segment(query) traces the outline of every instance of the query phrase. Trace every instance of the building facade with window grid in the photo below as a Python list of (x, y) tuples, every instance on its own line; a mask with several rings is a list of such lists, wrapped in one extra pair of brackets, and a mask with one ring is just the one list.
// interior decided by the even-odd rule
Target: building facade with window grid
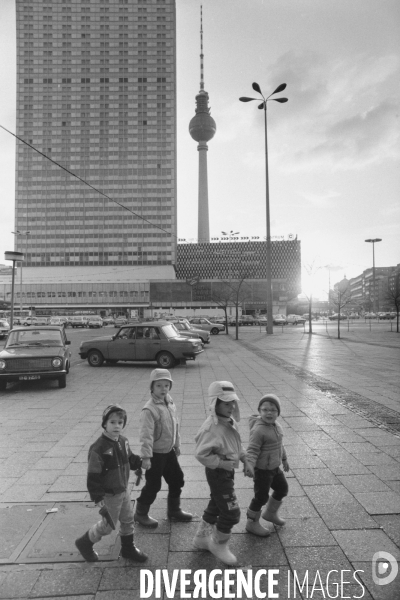
[(17, 142), (15, 230), (30, 232), (28, 236), (16, 236), (16, 249), (27, 254), (23, 267), (127, 266), (171, 265), (175, 263), (177, 222), (176, 206), (176, 45), (175, 0), (16, 0), (17, 22), (17, 135), (39, 150), (118, 202), (149, 221), (142, 220), (87, 186), (21, 142)]

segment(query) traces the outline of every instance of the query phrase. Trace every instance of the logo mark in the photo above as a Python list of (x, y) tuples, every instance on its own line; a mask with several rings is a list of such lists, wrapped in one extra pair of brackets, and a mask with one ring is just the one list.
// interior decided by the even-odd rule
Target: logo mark
[(398, 573), (398, 565), (397, 561), (393, 555), (384, 551), (378, 551), (373, 555), (372, 562), (372, 576), (374, 583), (380, 586), (386, 585), (392, 582), (396, 577)]

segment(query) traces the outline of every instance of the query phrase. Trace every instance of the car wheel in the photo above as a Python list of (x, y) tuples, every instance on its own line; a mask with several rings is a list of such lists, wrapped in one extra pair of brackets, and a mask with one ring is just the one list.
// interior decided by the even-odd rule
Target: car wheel
[(0, 381), (0, 391), (5, 391), (7, 386), (7, 381)]
[(59, 387), (60, 389), (66, 388), (66, 374), (64, 374), (58, 379)]
[(219, 333), (219, 329), (217, 328), (212, 328), (210, 333), (214, 335), (220, 334)]
[(68, 362), (66, 365), (66, 373), (68, 374), (70, 370), (70, 366)]
[(103, 364), (104, 360), (104, 356), (100, 352), (96, 350), (92, 350), (89, 354), (87, 359), (90, 366), (95, 367), (99, 367)]
[(157, 357), (157, 363), (160, 368), (167, 368), (165, 369), (172, 368), (175, 364), (175, 358), (168, 352), (161, 352)]

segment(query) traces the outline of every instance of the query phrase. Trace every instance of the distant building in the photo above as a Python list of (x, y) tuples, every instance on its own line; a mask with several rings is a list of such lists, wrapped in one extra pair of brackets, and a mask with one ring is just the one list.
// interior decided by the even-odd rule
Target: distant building
[(387, 289), (391, 280), (393, 286), (396, 269), (399, 270), (399, 265), (396, 267), (375, 267), (375, 291), (374, 287), (373, 268), (369, 268), (359, 275), (349, 280), (352, 304), (356, 304), (362, 309), (368, 312), (384, 310), (388, 308)]

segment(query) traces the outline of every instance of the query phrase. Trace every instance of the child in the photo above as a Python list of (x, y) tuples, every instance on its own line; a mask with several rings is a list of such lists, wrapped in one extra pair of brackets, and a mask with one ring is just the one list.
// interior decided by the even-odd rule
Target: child
[[(101, 508), (105, 507), (115, 525), (120, 520), (121, 552), (122, 557), (143, 563), (149, 557), (134, 546), (134, 516), (128, 486), (130, 470), (135, 470), (141, 467), (140, 457), (132, 453), (127, 439), (121, 435), (127, 421), (127, 413), (120, 405), (110, 405), (103, 412), (102, 421), (103, 433), (89, 449), (87, 485), (90, 496), (97, 506)], [(76, 546), (87, 562), (94, 562), (99, 560), (98, 555), (93, 549), (93, 545), (100, 540), (102, 536), (109, 535), (112, 529), (104, 516), (80, 538), (75, 541)]]
[(228, 544), (233, 526), (240, 521), (240, 510), (234, 488), (234, 469), (239, 466), (239, 460), (245, 463), (247, 469), (246, 454), (242, 446), (237, 424), (240, 419), (238, 404), (239, 399), (235, 392), (233, 384), (227, 381), (216, 381), (211, 384), (208, 391), (210, 403), (210, 415), (203, 424), (196, 435), (196, 459), (205, 466), (206, 476), (210, 489), (210, 501), (204, 513), (193, 542), (195, 548), (208, 550), (226, 564), (233, 565), (237, 563), (237, 559), (229, 549)]
[(181, 492), (184, 485), (184, 477), (177, 458), (180, 454), (180, 439), (177, 420), (175, 416), (176, 407), (169, 393), (173, 382), (170, 372), (165, 369), (156, 369), (151, 372), (150, 379), (151, 398), (144, 406), (141, 413), (140, 437), (141, 447), (142, 468), (146, 470), (146, 482), (136, 504), (135, 521), (146, 527), (154, 528), (158, 526), (158, 521), (148, 515), (149, 510), (161, 488), (163, 476), (168, 486), (168, 507), (167, 514), (170, 519), (184, 522), (192, 520), (192, 515), (181, 510), (180, 505)]
[[(254, 415), (249, 418), (250, 434), (249, 446), (247, 450), (248, 466), (246, 475), (254, 477), (254, 496), (247, 511), (247, 518), (246, 531), (264, 537), (269, 535), (269, 531), (260, 525), (259, 521), (262, 506), (268, 501), (261, 518), (280, 526), (286, 522), (277, 515), (283, 498), (288, 494), (288, 485), (284, 474), (280, 468), (281, 461), (285, 472), (290, 470), (282, 440), (283, 436), (282, 427), (276, 422), (281, 410), (279, 398), (273, 394), (266, 394), (261, 399), (258, 406), (259, 415)], [(270, 488), (274, 490), (272, 496), (268, 497)]]

